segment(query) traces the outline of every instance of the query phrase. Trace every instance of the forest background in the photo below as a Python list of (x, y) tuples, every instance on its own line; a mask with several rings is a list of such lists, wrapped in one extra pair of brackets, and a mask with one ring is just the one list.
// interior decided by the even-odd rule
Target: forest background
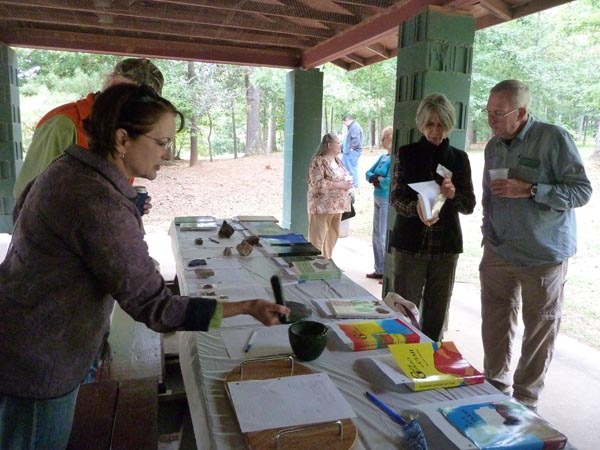
[[(180, 195), (165, 194), (171, 201), (160, 201), (158, 183), (150, 191), (167, 212), (177, 211), (186, 214), (213, 214), (223, 216), (230, 211), (172, 209), (174, 204), (187, 202), (202, 189), (201, 183), (214, 187), (210, 195), (219, 199), (234, 198), (236, 202), (255, 206), (261, 210), (233, 212), (268, 214), (273, 207), (280, 212), (283, 203), (279, 199), (282, 190), (285, 88), (287, 70), (167, 60), (153, 60), (166, 77), (163, 95), (174, 103), (186, 116), (186, 127), (176, 138), (175, 161), (158, 178), (172, 183), (163, 188)], [(578, 0), (565, 5), (477, 32), (475, 40), (469, 118), (469, 136), (466, 148), (470, 155), (476, 187), (480, 179), (483, 146), (491, 136), (484, 111), (490, 87), (502, 79), (517, 78), (530, 85), (533, 95), (532, 112), (538, 119), (562, 125), (575, 137), (584, 158), (598, 197), (600, 146), (600, 86), (598, 72), (600, 57), (600, 0)], [(75, 100), (101, 88), (104, 79), (121, 57), (108, 55), (18, 49), (23, 148), (28, 148), (36, 123), (47, 111), (60, 104)], [(380, 129), (392, 123), (397, 59), (393, 58), (349, 73), (331, 64), (324, 65), (323, 132), (342, 133), (342, 115), (351, 114), (363, 126), (366, 150), (362, 166), (377, 158)], [(565, 313), (570, 319), (562, 328), (566, 333), (600, 349), (600, 303), (596, 301), (600, 250), (600, 227), (590, 205), (578, 211), (580, 250), (570, 271), (571, 296), (565, 300)], [(465, 244), (465, 253), (460, 260), (457, 281), (478, 283), (480, 209), (475, 215), (462, 219), (464, 235), (472, 236)], [(370, 241), (372, 202), (368, 185), (363, 182), (358, 208), (359, 214), (352, 224), (352, 235)], [(215, 191), (226, 189), (231, 184), (208, 181), (210, 176), (234, 178), (233, 173), (243, 177), (250, 167), (276, 169), (264, 176), (254, 173), (235, 194)], [(155, 226), (166, 231), (171, 216), (160, 214), (158, 206), (147, 219), (161, 222)], [(272, 189), (277, 196), (266, 212), (263, 194)], [(184, 189), (174, 187), (184, 181)]]

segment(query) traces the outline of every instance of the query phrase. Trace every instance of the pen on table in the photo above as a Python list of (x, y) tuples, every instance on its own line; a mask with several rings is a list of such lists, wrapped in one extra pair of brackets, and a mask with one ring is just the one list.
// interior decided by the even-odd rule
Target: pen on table
[(407, 423), (405, 419), (393, 410), (387, 405), (374, 395), (369, 392), (365, 392), (366, 396), (370, 400), (378, 407), (394, 420), (402, 425), (406, 425)]
[(257, 333), (257, 332), (256, 328), (251, 334), (245, 346), (244, 351), (246, 354), (250, 350), (253, 344), (254, 339)]
[(214, 243), (218, 244), (220, 243), (217, 239), (210, 237), (209, 236), (209, 240)]
[(415, 418), (411, 418), (410, 421), (405, 420), (403, 417), (374, 395), (368, 392), (365, 392), (367, 398), (388, 415), (393, 420), (401, 425), (403, 430), (405, 440), (407, 444), (408, 450), (428, 450), (428, 448), (424, 433)]

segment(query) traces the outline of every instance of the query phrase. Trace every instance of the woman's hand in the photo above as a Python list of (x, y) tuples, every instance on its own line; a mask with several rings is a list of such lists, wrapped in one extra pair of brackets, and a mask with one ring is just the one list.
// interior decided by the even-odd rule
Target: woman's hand
[(445, 177), (441, 185), (440, 189), (440, 193), (449, 199), (453, 199), (455, 197), (456, 191), (455, 187), (452, 182), (450, 177)]
[(429, 220), (425, 218), (425, 215), (422, 210), (419, 202), (417, 202), (417, 211), (419, 218), (427, 227), (431, 227), (434, 224), (439, 220), (439, 217), (434, 218)]
[(286, 307), (281, 305), (275, 304), (269, 301), (260, 299), (252, 299), (254, 300), (249, 300), (227, 303), (223, 303), (223, 316), (224, 318), (242, 314), (249, 314), (265, 325), (268, 326), (280, 324), (279, 315), (289, 314), (290, 310)]

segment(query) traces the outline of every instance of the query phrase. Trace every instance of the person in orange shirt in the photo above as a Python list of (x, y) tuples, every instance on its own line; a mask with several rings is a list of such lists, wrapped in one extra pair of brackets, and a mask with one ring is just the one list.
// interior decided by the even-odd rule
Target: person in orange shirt
[[(99, 93), (90, 93), (84, 98), (77, 101), (59, 106), (46, 114), (37, 125), (29, 148), (22, 166), (17, 176), (13, 192), (16, 201), (29, 183), (41, 173), (57, 158), (63, 154), (65, 149), (74, 144), (89, 148), (82, 124), (84, 119), (88, 117), (96, 97)], [(122, 83), (145, 84), (161, 95), (164, 80), (161, 71), (148, 59), (128, 58), (120, 61), (106, 78), (103, 90), (111, 86)]]

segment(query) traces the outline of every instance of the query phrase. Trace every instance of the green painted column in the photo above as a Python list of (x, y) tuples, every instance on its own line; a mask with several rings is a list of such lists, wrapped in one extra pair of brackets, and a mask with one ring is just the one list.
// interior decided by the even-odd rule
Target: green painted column
[(0, 232), (10, 233), (12, 229), (12, 212), (15, 201), (13, 195), (13, 191), (16, 175), (22, 164), (23, 155), (17, 70), (17, 54), (7, 46), (0, 44)]
[[(452, 101), (456, 110), (456, 126), (450, 137), (451, 145), (461, 149), (465, 147), (467, 128), (467, 118), (472, 70), (472, 50), (475, 34), (475, 24), (473, 16), (445, 13), (432, 7), (400, 25), (398, 47), (393, 146), (394, 152), (401, 146), (418, 141), (421, 136), (416, 127), (415, 119), (418, 106), (423, 98), (433, 93), (442, 93)], [(388, 245), (386, 254), (384, 292), (390, 291), (393, 271), (393, 256)], [(395, 219), (395, 210), (390, 207), (388, 218), (388, 243)]]
[(319, 69), (305, 70), (297, 69), (287, 73), (286, 86), (285, 123), (283, 211), (282, 226), (289, 229), (293, 232), (308, 235), (308, 220), (306, 194), (308, 189), (306, 179), (311, 159), (321, 141), (321, 131), (323, 92), (323, 74)]

